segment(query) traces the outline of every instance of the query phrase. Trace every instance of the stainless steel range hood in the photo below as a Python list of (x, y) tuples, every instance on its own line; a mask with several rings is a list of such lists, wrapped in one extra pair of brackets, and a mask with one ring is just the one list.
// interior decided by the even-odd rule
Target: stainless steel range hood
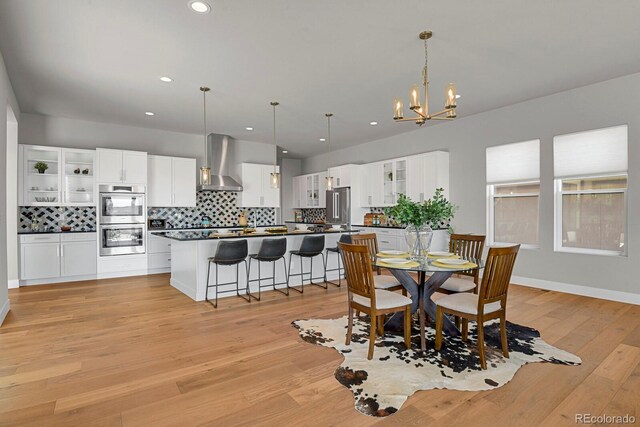
[(242, 191), (242, 185), (229, 176), (228, 170), (229, 166), (233, 161), (233, 150), (232, 146), (234, 142), (233, 138), (227, 135), (213, 134), (208, 134), (207, 139), (208, 164), (211, 169), (211, 177), (212, 185), (198, 185), (197, 190), (218, 191)]

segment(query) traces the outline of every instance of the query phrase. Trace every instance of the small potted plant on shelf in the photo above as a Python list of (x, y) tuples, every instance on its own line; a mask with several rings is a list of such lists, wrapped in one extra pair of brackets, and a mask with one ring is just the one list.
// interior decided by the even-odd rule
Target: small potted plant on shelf
[(40, 161), (39, 161), (34, 164), (34, 168), (41, 174), (43, 174), (49, 167), (47, 163)]

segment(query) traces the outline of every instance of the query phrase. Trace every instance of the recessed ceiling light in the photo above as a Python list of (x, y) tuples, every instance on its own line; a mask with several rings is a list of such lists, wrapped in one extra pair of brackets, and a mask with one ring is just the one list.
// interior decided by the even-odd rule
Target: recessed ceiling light
[(370, 125), (374, 126), (378, 125), (378, 122), (376, 121), (372, 121), (371, 120)]
[(173, 79), (169, 77), (165, 76), (163, 76), (159, 78), (162, 82), (164, 82), (168, 83), (173, 81)]
[(288, 150), (282, 150), (283, 155), (284, 154), (287, 154), (288, 152)]
[(456, 94), (455, 98), (457, 99), (461, 98), (461, 95), (460, 94)]
[(320, 138), (319, 140), (320, 142), (324, 142), (327, 140), (324, 138)]
[(211, 11), (211, 7), (206, 3), (201, 1), (189, 1), (189, 6), (194, 12), (204, 14), (208, 13)]
[(246, 127), (245, 129), (248, 131), (252, 131), (255, 129), (252, 127)]
[(144, 115), (150, 116), (154, 116), (155, 114), (155, 113), (148, 111), (144, 113), (146, 114)]

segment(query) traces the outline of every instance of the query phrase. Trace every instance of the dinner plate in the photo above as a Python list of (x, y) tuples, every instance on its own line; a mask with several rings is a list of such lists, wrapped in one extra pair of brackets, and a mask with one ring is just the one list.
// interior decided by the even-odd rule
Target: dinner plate
[(401, 265), (406, 264), (411, 262), (410, 260), (402, 258), (388, 258), (383, 260), (384, 263), (388, 264)]
[(438, 262), (442, 264), (455, 265), (461, 265), (466, 264), (469, 262), (467, 260), (461, 259), (443, 258), (441, 259), (437, 259), (437, 263)]
[(402, 255), (406, 253), (406, 252), (398, 250), (384, 250), (379, 252), (382, 254), (385, 255)]
[(449, 257), (453, 255), (454, 255), (454, 253), (442, 251), (430, 251), (429, 254), (430, 255), (434, 256)]

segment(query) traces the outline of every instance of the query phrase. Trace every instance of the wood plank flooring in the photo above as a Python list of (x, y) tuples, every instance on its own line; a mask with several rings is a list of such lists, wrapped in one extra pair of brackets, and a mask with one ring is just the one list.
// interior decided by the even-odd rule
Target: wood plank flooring
[(510, 291), (507, 315), (509, 320), (539, 329), (546, 341), (579, 355), (583, 360), (583, 366), (571, 367), (539, 363), (525, 366), (502, 388), (484, 392), (437, 390), (416, 392), (398, 413), (385, 419), (369, 418), (354, 411), (352, 394), (334, 380), (333, 373), (342, 358), (334, 350), (303, 343), (290, 322), (302, 318), (342, 316), (346, 310), (346, 289), (306, 287), (304, 295), (263, 293), (263, 301), (249, 304), (235, 297), (221, 300), (218, 310), (205, 302), (197, 304), (168, 285), (168, 274), (19, 288), (9, 291), (12, 309), (0, 331), (0, 425), (103, 425), (107, 426), (270, 425), (445, 425), (494, 426), (575, 425), (575, 413), (640, 416), (640, 307), (513, 285)]

